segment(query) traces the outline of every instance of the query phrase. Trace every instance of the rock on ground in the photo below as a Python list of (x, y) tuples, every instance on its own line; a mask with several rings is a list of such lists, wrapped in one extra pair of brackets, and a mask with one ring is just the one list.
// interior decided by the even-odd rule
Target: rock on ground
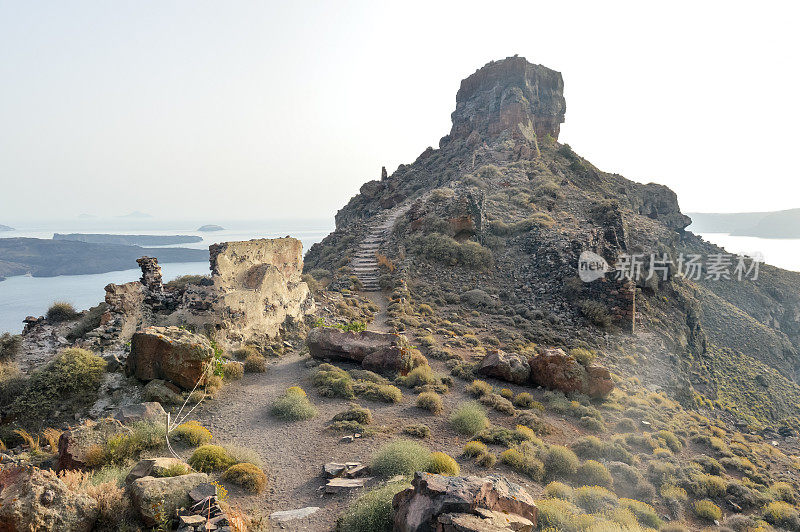
[(538, 511), (533, 499), (522, 487), (499, 476), (477, 477), (451, 477), (427, 473), (416, 472), (411, 488), (397, 493), (392, 501), (394, 526), (395, 532), (426, 532), (432, 530), (458, 531), (463, 530), (487, 531), (498, 530), (532, 530), (537, 521)]
[(533, 357), (529, 360), (530, 370), (530, 379), (533, 384), (540, 385), (548, 389), (557, 390), (567, 393), (580, 392), (595, 398), (601, 398), (606, 396), (612, 391), (614, 386), (608, 370), (602, 366), (592, 365), (585, 369), (575, 358), (556, 348), (557, 349), (547, 349), (541, 354)]
[(496, 378), (517, 384), (526, 384), (530, 375), (530, 367), (526, 358), (520, 355), (507, 353), (501, 350), (495, 350), (485, 356), (479, 364), (475, 371), (478, 374)]
[(316, 359), (323, 360), (340, 360), (359, 363), (366, 369), (377, 371), (397, 371), (403, 368), (404, 356), (400, 336), (396, 334), (371, 331), (353, 332), (327, 327), (317, 327), (310, 331), (306, 340), (311, 356)]
[(93, 465), (87, 457), (91, 452), (104, 444), (108, 439), (117, 434), (126, 433), (126, 428), (116, 419), (107, 418), (96, 422), (88, 421), (77, 427), (62, 433), (59, 439), (57, 467), (58, 471), (70, 469), (83, 469)]
[(130, 492), (133, 506), (145, 524), (151, 526), (157, 523), (159, 515), (174, 515), (176, 509), (190, 505), (191, 501), (188, 494), (191, 490), (208, 481), (208, 476), (204, 473), (190, 473), (190, 474), (173, 477), (158, 478), (147, 476), (134, 480), (130, 486)]
[(166, 413), (160, 403), (156, 402), (145, 402), (143, 403), (125, 405), (119, 408), (114, 417), (124, 424), (129, 425), (140, 422), (145, 422), (163, 424), (166, 422)]
[(11, 466), (4, 465), (0, 470), (0, 532), (56, 531), (85, 532), (91, 531), (98, 516), (98, 509), (96, 501), (86, 495), (70, 491), (62, 481), (51, 471), (41, 470), (32, 466), (15, 465)]
[(142, 380), (165, 379), (186, 390), (192, 390), (198, 381), (205, 375), (214, 352), (207, 338), (177, 327), (148, 327), (132, 336), (131, 349), (127, 362), (129, 372)]

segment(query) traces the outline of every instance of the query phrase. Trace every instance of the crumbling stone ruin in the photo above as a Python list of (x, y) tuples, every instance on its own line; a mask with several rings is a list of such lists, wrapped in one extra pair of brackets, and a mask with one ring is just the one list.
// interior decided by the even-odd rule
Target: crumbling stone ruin
[(155, 258), (143, 257), (137, 261), (142, 269), (142, 280), (119, 285), (110, 283), (106, 288), (105, 302), (109, 306), (101, 319), (101, 327), (91, 334), (92, 340), (101, 347), (121, 344), (130, 340), (135, 332), (149, 326), (184, 326), (200, 331), (213, 331), (217, 341), (232, 344), (248, 341), (260, 342), (275, 338), (283, 328), (291, 327), (315, 310), (314, 302), (307, 285), (301, 279), (303, 263), (301, 242), (293, 238), (282, 238), (220, 243), (210, 247), (211, 277), (192, 280), (184, 286), (171, 287), (163, 285), (160, 266)]

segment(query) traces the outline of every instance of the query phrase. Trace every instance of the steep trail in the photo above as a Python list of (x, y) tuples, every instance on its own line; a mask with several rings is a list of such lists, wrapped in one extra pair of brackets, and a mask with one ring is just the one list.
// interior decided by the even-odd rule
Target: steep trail
[(411, 202), (396, 207), (387, 214), (382, 215), (382, 220), (377, 222), (371, 229), (366, 238), (360, 243), (359, 248), (351, 264), (352, 270), (361, 283), (365, 292), (379, 292), (379, 270), (376, 255), (379, 250), (385, 243), (396, 221), (410, 209)]

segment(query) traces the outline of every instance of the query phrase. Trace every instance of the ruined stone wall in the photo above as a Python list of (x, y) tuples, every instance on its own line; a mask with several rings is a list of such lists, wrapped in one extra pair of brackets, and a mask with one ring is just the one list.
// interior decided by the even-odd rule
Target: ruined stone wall
[(149, 326), (186, 326), (199, 332), (213, 330), (218, 341), (233, 345), (246, 341), (260, 342), (275, 338), (285, 324), (301, 320), (314, 310), (314, 302), (308, 287), (301, 279), (303, 264), (301, 241), (288, 237), (276, 239), (265, 239), (217, 244), (210, 247), (211, 278), (199, 284), (191, 284), (179, 289), (168, 289), (162, 284), (160, 270), (156, 258), (144, 257), (137, 261), (142, 269), (142, 280), (121, 285), (109, 284), (106, 288), (106, 302), (109, 307), (96, 334), (91, 335), (104, 347), (127, 342), (137, 330)]

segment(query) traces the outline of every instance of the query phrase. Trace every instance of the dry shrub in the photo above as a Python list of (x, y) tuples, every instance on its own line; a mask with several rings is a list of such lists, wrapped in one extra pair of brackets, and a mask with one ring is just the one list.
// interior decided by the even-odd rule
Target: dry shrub
[(379, 253), (376, 253), (376, 257), (377, 263), (379, 267), (384, 268), (390, 272), (395, 272), (396, 268), (395, 264), (387, 257)]
[(58, 448), (58, 442), (62, 433), (62, 432), (58, 430), (51, 427), (43, 429), (42, 435), (48, 443), (51, 452), (57, 452)]
[(239, 485), (251, 493), (259, 493), (263, 492), (267, 484), (267, 475), (257, 466), (250, 463), (240, 463), (232, 466), (223, 473), (222, 478), (227, 481)]
[(112, 480), (98, 485), (90, 485), (85, 486), (84, 490), (87, 495), (97, 501), (99, 511), (98, 524), (113, 525), (120, 523), (128, 513), (130, 500), (125, 493), (125, 489)]
[(262, 355), (258, 354), (251, 353), (246, 356), (244, 363), (244, 371), (248, 373), (262, 373), (266, 372), (267, 368), (267, 364), (266, 360)]

